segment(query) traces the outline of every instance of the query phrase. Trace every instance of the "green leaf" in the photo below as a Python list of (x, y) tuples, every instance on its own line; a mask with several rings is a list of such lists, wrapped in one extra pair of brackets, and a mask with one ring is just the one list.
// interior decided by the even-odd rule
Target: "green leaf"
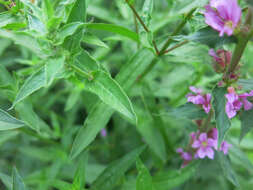
[(16, 168), (14, 166), (13, 171), (13, 176), (12, 180), (13, 178), (12, 185), (12, 190), (26, 190), (25, 184), (24, 183)]
[(222, 169), (225, 177), (232, 183), (236, 186), (238, 187), (239, 186), (239, 182), (238, 182), (236, 174), (233, 169), (231, 165), (231, 162), (228, 156), (224, 155), (224, 153), (222, 152), (216, 152), (217, 155), (218, 153), (219, 162)]
[(153, 0), (145, 0), (143, 5), (142, 12), (142, 13), (141, 17), (146, 26), (149, 27), (149, 26), (151, 19), (151, 15), (153, 11), (153, 8), (154, 4)]
[[(37, 6), (35, 5), (37, 4), (33, 4), (30, 0), (18, 0), (20, 1), (28, 8), (32, 10), (33, 15), (40, 19), (40, 20), (44, 20), (41, 18), (43, 17), (43, 13), (41, 9)], [(30, 10), (28, 11), (29, 10), (25, 10), (25, 11), (28, 15), (30, 12)]]
[[(80, 22), (85, 23), (86, 21), (86, 0), (76, 0), (74, 5), (71, 11), (67, 21), (68, 24), (74, 22)], [(74, 35), (67, 37), (64, 42), (64, 47), (69, 50), (72, 54), (75, 54), (79, 52), (80, 50), (80, 43), (82, 39), (83, 35), (83, 30), (81, 27), (80, 29), (76, 31)]]
[(252, 6), (253, 6), (253, 2), (250, 0), (245, 0), (246, 2), (247, 3)]
[(189, 165), (182, 169), (178, 171), (174, 170), (167, 171), (161, 172), (155, 176), (153, 178), (153, 183), (156, 190), (168, 190), (177, 187), (182, 184), (184, 183), (195, 174), (197, 166), (197, 165), (198, 164), (194, 163), (190, 165)]
[(117, 183), (119, 180), (125, 173), (129, 168), (135, 161), (140, 154), (144, 151), (145, 147), (146, 146), (142, 146), (142, 147), (137, 148), (124, 156), (124, 157), (118, 160), (111, 163), (104, 171), (93, 183), (91, 186), (92, 187), (91, 190), (101, 190), (101, 189), (105, 190), (109, 190), (113, 188)]
[(253, 79), (239, 79), (237, 84), (242, 87), (243, 90), (252, 90), (253, 88)]
[(81, 90), (78, 88), (74, 88), (71, 92), (71, 93), (68, 98), (65, 106), (64, 111), (68, 111), (72, 109), (76, 104), (80, 98), (81, 94)]
[(80, 160), (77, 168), (76, 171), (74, 179), (71, 190), (82, 190), (85, 185), (85, 173), (86, 167), (88, 160), (88, 152), (85, 152), (83, 156), (82, 156)]
[[(97, 135), (106, 125), (110, 119), (110, 118), (115, 111), (110, 107), (101, 101), (99, 101), (92, 109), (89, 113), (86, 119), (83, 127), (79, 130), (72, 147), (70, 157), (74, 158), (78, 155), (94, 140)], [(120, 72), (116, 77), (116, 79), (122, 86), (124, 90), (129, 90), (130, 88), (138, 78), (150, 64), (152, 60), (153, 56), (148, 50), (140, 50), (132, 57), (128, 63), (124, 65)], [(143, 58), (144, 57), (147, 59), (143, 60)], [(96, 119), (99, 117), (101, 119)]]
[(112, 24), (96, 23), (88, 23), (90, 24), (86, 24), (87, 28), (89, 29), (93, 29), (105, 31), (111, 32), (128, 38), (132, 40), (137, 42), (139, 41), (138, 34), (124, 27)]
[(25, 125), (24, 122), (17, 119), (13, 117), (6, 112), (0, 109), (0, 130), (7, 130), (19, 128)]
[(44, 24), (36, 17), (34, 15), (28, 14), (28, 19), (29, 29), (32, 30), (33, 30), (43, 35), (46, 33), (46, 29)]
[(226, 133), (230, 127), (231, 125), (230, 121), (226, 114), (225, 109), (226, 100), (225, 95), (227, 93), (226, 88), (222, 88), (216, 87), (215, 88), (212, 93), (214, 99), (213, 103), (215, 112), (216, 125), (218, 130), (218, 143), (219, 147), (224, 138)]
[(202, 118), (206, 117), (206, 114), (202, 108), (198, 106), (191, 103), (187, 103), (183, 105), (176, 108), (169, 108), (167, 112), (166, 113), (162, 113), (162, 115), (168, 115), (177, 118), (186, 118), (192, 120), (202, 119)]
[(241, 122), (241, 127), (240, 142), (243, 138), (249, 131), (250, 133), (250, 131), (253, 127), (253, 118), (252, 120), (253, 114), (253, 110), (248, 110), (250, 111), (243, 111), (240, 118)]
[(0, 13), (0, 28), (4, 27), (9, 24), (16, 23), (19, 21), (17, 16), (15, 16), (9, 12), (4, 12)]
[(43, 11), (45, 14), (48, 20), (52, 18), (54, 14), (54, 10), (53, 5), (51, 1), (52, 0), (43, 0), (43, 10), (45, 11)]
[(88, 116), (85, 121), (84, 126), (80, 128), (76, 137), (75, 138), (71, 151), (70, 156), (73, 159), (79, 155), (95, 138), (104, 126), (109, 120), (114, 111), (111, 107), (104, 103), (100, 101), (95, 105), (94, 105), (92, 109), (89, 113)]
[(15, 109), (18, 113), (20, 117), (25, 123), (27, 126), (36, 131), (40, 133), (40, 135), (42, 135), (49, 136), (47, 135), (51, 132), (49, 127), (34, 111), (32, 105), (29, 101), (22, 101), (24, 102), (20, 102), (15, 108)]
[(204, 44), (212, 48), (224, 46), (222, 45), (230, 43), (234, 43), (237, 41), (235, 37), (234, 36), (230, 37), (226, 36), (220, 37), (218, 32), (209, 27), (205, 27), (207, 28), (204, 28), (191, 35), (187, 36), (186, 39), (196, 42)]
[(53, 59), (48, 59), (46, 65), (45, 65), (46, 81), (47, 86), (49, 86), (53, 81), (57, 75), (64, 67), (64, 57), (61, 57)]
[(83, 50), (75, 57), (74, 62), (72, 65), (73, 66), (82, 72), (82, 71), (86, 73), (90, 73), (90, 72), (99, 70), (100, 68), (99, 63), (86, 51)]
[(156, 124), (154, 120), (151, 115), (152, 113), (145, 112), (141, 109), (136, 109), (137, 114), (138, 118), (137, 131), (141, 134), (145, 141), (149, 146), (152, 151), (153, 152), (165, 163), (167, 159), (166, 148), (165, 143), (163, 137)]
[(241, 150), (240, 149), (237, 145), (233, 144), (232, 148), (229, 149), (229, 156), (231, 156), (232, 161), (236, 160), (236, 163), (241, 164), (239, 165), (245, 168), (245, 169), (251, 173), (253, 173), (253, 165), (249, 159), (246, 153), (245, 153)]
[(29, 34), (25, 32), (13, 32), (6, 30), (0, 29), (0, 37), (7, 38), (13, 40), (15, 43), (27, 48), (28, 49), (35, 53), (35, 54), (41, 58), (45, 58), (49, 56), (51, 52), (50, 51), (48, 42), (44, 41), (40, 41), (40, 43), (39, 44), (38, 40), (33, 37)]
[(47, 79), (46, 76), (45, 68), (44, 67), (40, 69), (40, 70), (36, 72), (28, 78), (20, 89), (11, 108), (9, 109), (11, 109), (18, 103), (23, 100), (34, 92), (45, 86), (46, 84)]
[(5, 174), (1, 173), (0, 174), (0, 178), (2, 182), (8, 189), (9, 190), (11, 189), (12, 185), (12, 178), (9, 176)]
[(130, 100), (119, 84), (113, 79), (111, 77), (109, 74), (103, 71), (98, 71), (94, 73), (93, 74), (93, 78), (94, 79), (90, 80), (89, 79), (85, 80), (85, 89), (98, 95), (101, 100), (109, 106), (113, 108), (130, 119), (131, 120), (137, 123), (137, 119)]
[(96, 36), (90, 33), (86, 33), (83, 37), (82, 41), (89, 44), (95, 45), (101, 47), (108, 48), (109, 50), (109, 47), (101, 40)]
[(15, 85), (15, 84), (14, 80), (11, 75), (3, 65), (0, 65), (0, 87), (12, 86), (13, 88)]
[(84, 23), (80, 22), (72, 22), (70, 23), (65, 25), (61, 28), (60, 29), (58, 34), (56, 35), (58, 36), (56, 41), (55, 45), (59, 45), (63, 43), (66, 37), (67, 38), (68, 36), (72, 36), (81, 26), (85, 26)]
[(137, 159), (136, 166), (138, 170), (138, 174), (136, 184), (136, 190), (152, 190), (153, 188), (152, 178), (150, 174), (148, 169), (145, 166), (140, 159)]

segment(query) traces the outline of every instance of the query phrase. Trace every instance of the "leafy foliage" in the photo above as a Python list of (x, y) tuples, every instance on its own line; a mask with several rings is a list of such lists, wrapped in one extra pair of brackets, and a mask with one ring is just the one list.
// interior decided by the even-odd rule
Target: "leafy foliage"
[[(0, 189), (17, 190), (35, 189), (40, 190), (101, 190), (128, 190), (209, 189), (213, 188), (227, 190), (240, 186), (245, 190), (252, 190), (252, 177), (253, 173), (252, 158), (253, 141), (250, 131), (252, 127), (252, 110), (241, 109), (238, 113), (239, 117), (229, 119), (226, 114), (226, 101), (227, 87), (231, 85), (243, 93), (253, 90), (251, 62), (252, 58), (252, 44), (249, 43), (245, 50), (237, 46), (247, 41), (249, 36), (242, 37), (240, 29), (246, 30), (244, 25), (238, 26), (234, 35), (221, 37), (218, 32), (206, 25), (203, 13), (203, 8), (209, 0), (164, 0), (160, 1), (148, 0), (117, 0), (113, 1), (93, 0), (0, 0), (0, 144), (1, 157), (0, 162)], [(218, 130), (219, 147), (214, 160), (197, 160), (182, 165), (181, 154), (176, 154), (177, 148), (184, 145), (194, 155), (190, 133), (199, 131), (206, 132), (215, 126)], [(208, 53), (210, 48), (232, 50), (236, 46), (236, 53), (241, 53), (240, 57), (232, 56), (232, 62), (240, 61), (242, 56), (240, 75), (237, 66), (234, 81), (226, 81), (226, 73), (222, 76), (213, 71), (217, 66)], [(206, 114), (202, 104), (196, 105), (189, 101), (189, 86), (203, 87), (205, 92), (212, 92), (211, 114)], [(225, 138), (233, 145), (227, 156), (219, 151)], [(251, 5), (250, 1), (240, 1), (241, 8)], [(249, 9), (245, 8), (240, 23), (242, 25)], [(226, 82), (212, 89), (220, 81)], [(246, 100), (252, 102), (250, 95)], [(239, 145), (237, 140), (239, 136), (241, 141)]]

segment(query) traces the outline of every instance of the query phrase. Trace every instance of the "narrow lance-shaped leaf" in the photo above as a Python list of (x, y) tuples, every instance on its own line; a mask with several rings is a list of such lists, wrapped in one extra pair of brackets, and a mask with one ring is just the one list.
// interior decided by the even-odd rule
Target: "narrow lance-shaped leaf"
[(86, 43), (102, 47), (107, 48), (109, 48), (105, 43), (96, 36), (90, 33), (86, 33), (83, 37), (82, 41)]
[(32, 30), (33, 30), (43, 35), (44, 34), (46, 33), (46, 28), (44, 24), (36, 17), (34, 15), (28, 14), (28, 19), (29, 29)]
[(110, 118), (114, 111), (111, 107), (101, 101), (98, 102), (98, 103), (94, 105), (88, 116), (85, 121), (84, 126), (79, 130), (77, 135), (74, 141), (71, 151), (70, 156), (72, 159), (79, 155), (95, 138), (100, 131), (103, 127), (100, 126), (104, 126), (107, 122), (108, 123)]
[(131, 102), (123, 90), (117, 82), (111, 78), (109, 74), (108, 74), (103, 71), (97, 71), (97, 72), (93, 74), (94, 79), (90, 81), (86, 79), (85, 85), (85, 89), (90, 91), (94, 93), (99, 96), (101, 100), (113, 108), (133, 121), (136, 122), (136, 116), (133, 109)]
[(148, 169), (146, 167), (142, 162), (140, 159), (137, 159), (136, 165), (138, 170), (138, 174), (136, 184), (136, 190), (153, 190), (153, 187), (152, 178), (150, 174)]
[(176, 170), (162, 172), (153, 177), (153, 182), (155, 189), (156, 190), (166, 190), (174, 188), (184, 183), (191, 177), (195, 174), (198, 164), (194, 163), (192, 164), (187, 166), (178, 171)]
[(74, 181), (73, 181), (71, 190), (82, 190), (85, 184), (85, 173), (86, 167), (88, 160), (88, 152), (85, 152), (83, 156), (80, 158), (78, 166), (76, 170), (75, 177), (74, 176)]
[(106, 31), (114, 33), (128, 38), (134, 41), (138, 42), (139, 40), (138, 34), (124, 27), (112, 24), (96, 23), (88, 23), (90, 24), (86, 24), (87, 28), (89, 29), (93, 29)]
[(223, 152), (217, 152), (219, 160), (220, 165), (223, 171), (225, 177), (232, 183), (236, 186), (240, 186), (239, 185), (236, 174), (233, 169), (231, 165), (231, 162), (228, 156), (224, 155)]
[(217, 87), (213, 90), (213, 94), (212, 92), (214, 98), (213, 103), (214, 106), (216, 123), (218, 131), (218, 143), (219, 147), (224, 138), (226, 133), (230, 127), (231, 125), (230, 121), (226, 114), (225, 109), (226, 100), (225, 96), (226, 92), (226, 88), (221, 88)]
[(9, 109), (11, 109), (18, 103), (34, 92), (38, 90), (46, 85), (46, 76), (45, 69), (44, 67), (29, 77), (25, 82), (19, 91), (11, 108)]
[(0, 109), (0, 131), (3, 130), (7, 130), (19, 128), (25, 125), (24, 122), (17, 119), (13, 117), (6, 112)]
[(2, 183), (6, 186), (8, 190), (10, 190), (12, 186), (12, 177), (2, 173), (0, 173), (0, 178)]
[(12, 190), (26, 190), (25, 184), (24, 183), (16, 168), (14, 166), (13, 171), (13, 179), (12, 186)]
[(61, 28), (60, 29), (58, 35), (57, 33), (57, 37), (55, 45), (59, 45), (63, 43), (65, 39), (69, 36), (72, 36), (80, 27), (85, 26), (84, 23), (80, 22), (72, 22), (70, 23), (65, 25)]
[[(99, 101), (93, 108), (89, 113), (85, 121), (84, 125), (79, 131), (75, 139), (72, 147), (70, 156), (73, 158), (80, 154), (95, 138), (102, 128), (103, 129), (110, 119), (110, 118), (115, 111), (110, 107), (101, 101)], [(133, 84), (138, 78), (140, 74), (144, 72), (144, 70), (148, 67), (152, 60), (153, 55), (147, 50), (141, 50), (132, 57), (128, 63), (124, 65), (120, 72), (117, 76), (116, 79), (122, 86), (124, 90), (129, 90)], [(147, 59), (143, 60), (143, 58), (144, 57)], [(99, 117), (101, 119), (96, 119)]]
[(129, 168), (135, 161), (140, 154), (144, 151), (145, 147), (146, 146), (142, 146), (142, 147), (137, 148), (124, 156), (124, 157), (110, 164), (104, 171), (94, 182), (91, 186), (91, 190), (99, 190), (103, 189), (104, 190), (108, 190), (112, 189), (116, 185), (119, 180), (125, 173)]
[(241, 127), (240, 142), (246, 134), (253, 128), (253, 109), (248, 111), (243, 111), (243, 113), (242, 113), (240, 118), (241, 122)]
[[(74, 22), (86, 22), (86, 0), (76, 0), (74, 5), (71, 11), (67, 21), (68, 24)], [(64, 42), (64, 47), (74, 54), (78, 53), (81, 49), (80, 48), (80, 43), (82, 39), (83, 33), (83, 29), (81, 28), (78, 30), (76, 30), (75, 34), (66, 38)]]
[(42, 58), (44, 58), (48, 57), (51, 53), (49, 44), (47, 41), (40, 39), (40, 44), (37, 39), (36, 39), (28, 33), (26, 32), (16, 32), (0, 29), (0, 37), (2, 37), (10, 39), (14, 41), (15, 43), (27, 48), (33, 52), (38, 56)]
[(14, 87), (15, 85), (14, 79), (13, 79), (11, 75), (3, 65), (0, 65), (0, 87), (2, 86), (6, 87), (4, 86), (10, 86)]
[(201, 119), (207, 116), (206, 115), (206, 114), (202, 108), (198, 106), (191, 103), (187, 103), (183, 105), (176, 108), (169, 108), (165, 113), (161, 113), (161, 115), (167, 115), (178, 118), (185, 118), (193, 120)]

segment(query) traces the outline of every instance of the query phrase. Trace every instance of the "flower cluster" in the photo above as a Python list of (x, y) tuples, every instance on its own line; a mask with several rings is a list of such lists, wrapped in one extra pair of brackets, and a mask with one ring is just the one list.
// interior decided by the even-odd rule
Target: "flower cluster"
[(228, 93), (225, 96), (227, 100), (226, 107), (226, 113), (227, 115), (230, 119), (236, 116), (237, 112), (243, 107), (246, 111), (251, 109), (253, 108), (253, 104), (249, 101), (248, 100), (247, 98), (253, 96), (253, 91), (249, 92), (251, 93), (246, 93), (238, 94), (236, 93), (234, 88), (233, 87), (229, 87), (228, 89)]
[(209, 4), (205, 6), (205, 22), (214, 29), (218, 31), (219, 31), (219, 36), (223, 36), (225, 32), (228, 36), (231, 36), (238, 25), (239, 25), (241, 17), (242, 12), (237, 2), (237, 0), (210, 0)]
[(183, 161), (182, 167), (184, 167), (188, 164), (194, 159), (204, 159), (206, 156), (210, 159), (214, 159), (215, 150), (218, 151), (223, 151), (224, 155), (228, 154), (229, 147), (233, 146), (225, 141), (223, 141), (219, 149), (218, 146), (218, 132), (216, 128), (213, 128), (207, 132), (202, 132), (198, 131), (194, 133), (194, 132), (190, 134), (190, 140), (187, 152), (183, 151), (183, 149), (178, 147), (177, 151), (180, 155), (184, 162)]
[(202, 105), (202, 106), (206, 113), (210, 113), (209, 112), (211, 108), (211, 94), (203, 94), (203, 91), (202, 90), (192, 86), (189, 87), (189, 89), (194, 93), (190, 93), (186, 95), (187, 99), (187, 101), (197, 105)]

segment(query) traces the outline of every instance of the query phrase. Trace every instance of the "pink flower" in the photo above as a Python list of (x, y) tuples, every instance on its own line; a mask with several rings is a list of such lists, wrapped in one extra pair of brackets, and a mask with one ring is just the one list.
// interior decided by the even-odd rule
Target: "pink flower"
[(253, 95), (253, 91), (252, 91), (249, 93), (245, 93), (238, 95), (232, 87), (229, 87), (228, 92), (229, 90), (229, 93), (225, 95), (226, 99), (227, 99), (226, 108), (226, 112), (228, 117), (231, 118), (235, 117), (237, 113), (241, 108), (243, 105), (244, 109), (245, 110), (249, 110), (253, 108), (253, 104), (247, 100), (247, 97), (252, 97)]
[(228, 153), (229, 148), (230, 148), (233, 146), (225, 141), (223, 141), (219, 150), (222, 151), (223, 151), (223, 152), (226, 156)]
[(187, 152), (184, 152), (182, 148), (179, 148), (175, 151), (180, 154), (181, 157), (184, 161), (181, 167), (183, 168), (188, 164), (189, 164), (192, 159), (192, 154)]
[(202, 105), (202, 106), (206, 113), (210, 113), (209, 112), (211, 108), (211, 94), (207, 94), (203, 95), (202, 92), (202, 90), (192, 86), (189, 87), (189, 89), (194, 93), (190, 93), (186, 95), (187, 99), (187, 101), (197, 105)]
[(237, 112), (238, 111), (239, 111), (242, 105), (242, 104), (239, 99), (239, 97), (236, 93), (232, 92), (233, 93), (229, 93), (224, 96), (227, 98), (226, 108), (225, 106), (226, 113), (227, 115), (230, 119), (236, 116)]
[(200, 137), (194, 141), (192, 145), (193, 148), (197, 149), (196, 155), (195, 156), (202, 159), (206, 157), (206, 156), (211, 159), (215, 158), (214, 157), (214, 150), (211, 148), (215, 146), (214, 141), (212, 138), (208, 138), (206, 133), (202, 133), (198, 136)]
[(239, 95), (239, 97), (241, 100), (244, 107), (244, 110), (249, 110), (253, 108), (253, 104), (247, 100), (247, 97), (252, 97), (253, 95), (253, 91), (249, 92), (251, 93), (244, 93)]
[(210, 3), (204, 7), (206, 10), (204, 14), (205, 16), (205, 22), (214, 29), (220, 32), (218, 35), (223, 36), (225, 32), (228, 36), (232, 36), (233, 32), (238, 25), (240, 21), (241, 15), (241, 9), (237, 2), (237, 0), (210, 0)]

